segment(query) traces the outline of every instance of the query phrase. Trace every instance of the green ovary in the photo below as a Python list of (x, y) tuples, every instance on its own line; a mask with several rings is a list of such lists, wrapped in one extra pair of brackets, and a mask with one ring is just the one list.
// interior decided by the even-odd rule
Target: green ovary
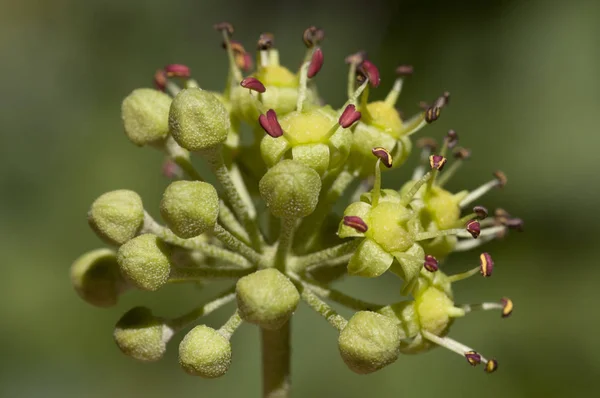
[(405, 228), (406, 222), (405, 217), (409, 211), (398, 203), (382, 202), (370, 211), (367, 222), (369, 228), (365, 235), (372, 239), (382, 247), (386, 252), (405, 251), (414, 244), (414, 239)]
[(280, 119), (280, 124), (287, 137), (296, 144), (325, 143), (327, 134), (334, 124), (335, 120), (330, 114), (323, 110), (319, 109), (314, 109), (307, 112), (293, 112)]

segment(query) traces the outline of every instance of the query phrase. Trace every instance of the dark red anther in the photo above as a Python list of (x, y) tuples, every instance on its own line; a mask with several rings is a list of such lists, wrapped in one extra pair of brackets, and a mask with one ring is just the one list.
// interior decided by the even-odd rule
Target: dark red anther
[(355, 105), (349, 104), (344, 110), (338, 121), (339, 125), (344, 128), (348, 128), (349, 127), (361, 118), (361, 112), (357, 111)]
[(430, 255), (426, 255), (425, 258), (424, 263), (424, 267), (427, 271), (431, 272), (435, 272), (439, 270), (439, 265), (438, 261), (434, 256)]
[(269, 109), (266, 114), (267, 115), (261, 114), (259, 117), (259, 123), (266, 133), (272, 137), (275, 138), (279, 137), (283, 135), (283, 131), (278, 121), (276, 113), (273, 109)]
[(359, 70), (364, 77), (369, 79), (369, 84), (373, 87), (378, 87), (380, 83), (380, 74), (378, 69), (373, 63), (368, 60), (364, 60), (360, 65)]
[(265, 93), (266, 89), (262, 82), (261, 82), (257, 79), (253, 77), (248, 77), (244, 79), (240, 82), (241, 86), (250, 90), (256, 91), (260, 93)]
[(321, 49), (319, 48), (318, 48), (313, 52), (312, 57), (309, 66), (307, 74), (308, 78), (312, 78), (317, 75), (317, 74), (321, 69), (323, 65), (324, 59), (323, 53)]
[(440, 171), (442, 170), (447, 161), (448, 160), (444, 157), (440, 155), (432, 155), (429, 157), (430, 167), (433, 169)]
[(358, 232), (363, 233), (367, 231), (368, 227), (366, 223), (360, 217), (356, 216), (344, 216), (343, 221), (344, 225), (354, 229)]
[(466, 225), (466, 230), (470, 233), (473, 238), (478, 238), (481, 232), (481, 227), (479, 221), (475, 219), (468, 221)]
[(165, 66), (164, 70), (167, 76), (170, 77), (176, 77), (189, 78), (191, 74), (190, 69), (190, 68), (185, 65), (179, 64), (170, 64), (166, 66)]

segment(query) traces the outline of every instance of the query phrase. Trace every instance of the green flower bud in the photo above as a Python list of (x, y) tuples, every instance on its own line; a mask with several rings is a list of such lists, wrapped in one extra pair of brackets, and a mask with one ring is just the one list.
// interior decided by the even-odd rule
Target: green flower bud
[(116, 190), (104, 194), (94, 201), (88, 213), (88, 223), (98, 236), (110, 244), (121, 245), (128, 241), (137, 235), (143, 225), (144, 219), (144, 210), (142, 200), (138, 194), (129, 190)]
[(157, 236), (150, 234), (143, 234), (129, 241), (118, 249), (117, 259), (121, 272), (126, 279), (140, 289), (144, 290), (155, 291), (167, 283), (170, 273), (171, 267), (169, 258), (170, 254), (170, 249), (168, 245), (162, 241)]
[(236, 287), (237, 301), (241, 318), (248, 322), (259, 325), (260, 327), (273, 330), (278, 329), (286, 323), (295, 310), (301, 297), (297, 290), (290, 280), (279, 271), (273, 268), (268, 268), (246, 276), (238, 280)]
[(139, 146), (156, 143), (164, 139), (168, 135), (169, 129), (168, 122), (169, 110), (172, 100), (167, 94), (153, 89), (143, 88), (135, 90), (124, 99), (121, 110), (126, 136), (135, 144)]
[(216, 223), (219, 212), (219, 199), (215, 188), (210, 184), (204, 182), (194, 181), (177, 181), (170, 184), (165, 191), (162, 199), (160, 208), (162, 216), (171, 230), (178, 236), (185, 239), (197, 236), (207, 231), (211, 231)]
[(230, 120), (226, 109), (219, 99), (209, 92), (198, 88), (189, 88), (181, 91), (174, 99), (169, 112), (169, 126), (172, 136), (180, 146), (190, 151), (199, 151), (214, 148), (226, 141), (230, 128)]
[(100, 307), (110, 307), (116, 305), (120, 293), (125, 287), (125, 282), (121, 276), (116, 258), (115, 251), (108, 249), (97, 249), (88, 252), (77, 258), (71, 267), (70, 274), (72, 283), (76, 291), (81, 298), (88, 303)]
[(342, 359), (351, 370), (359, 374), (366, 374), (374, 372), (396, 361), (399, 354), (401, 335), (397, 324), (391, 319), (383, 315), (367, 311), (360, 311), (353, 316), (340, 334), (338, 344)]
[(260, 181), (259, 186), (260, 193), (273, 215), (280, 218), (298, 218), (307, 216), (313, 212), (317, 204), (319, 195), (321, 188), (321, 181), (318, 173), (309, 167), (299, 162), (291, 160), (283, 160), (267, 171), (267, 172)]
[(116, 342), (121, 351), (128, 356), (141, 361), (157, 361), (164, 355), (167, 343), (175, 332), (167, 325), (162, 318), (157, 317), (152, 314), (151, 310), (145, 307), (135, 307), (123, 315), (123, 316), (117, 323), (113, 335)]
[(183, 369), (189, 374), (199, 376), (206, 378), (217, 378), (224, 375), (228, 370), (231, 363), (231, 346), (229, 340), (224, 337), (217, 331), (204, 325), (195, 326), (184, 338), (179, 345), (179, 362)]

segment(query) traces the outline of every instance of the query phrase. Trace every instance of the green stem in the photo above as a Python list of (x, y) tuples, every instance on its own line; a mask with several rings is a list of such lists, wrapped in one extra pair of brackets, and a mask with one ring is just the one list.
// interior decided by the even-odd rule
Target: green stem
[(232, 286), (227, 289), (208, 302), (194, 309), (187, 313), (168, 321), (169, 326), (176, 331), (184, 328), (201, 317), (209, 314), (234, 300), (236, 296), (235, 291), (235, 286)]
[(312, 265), (316, 265), (323, 262), (330, 261), (339, 257), (347, 255), (353, 252), (358, 246), (361, 243), (362, 239), (355, 239), (341, 244), (321, 251), (297, 258), (294, 268), (297, 273)]
[(235, 268), (200, 267), (192, 267), (182, 268), (178, 267), (172, 269), (171, 274), (169, 278), (169, 282), (185, 282), (204, 279), (207, 278), (211, 279), (220, 278), (240, 278), (254, 272), (254, 268), (243, 269)]
[(284, 326), (276, 330), (261, 329), (262, 351), (263, 381), (263, 398), (286, 398), (290, 396), (291, 381), (290, 378), (290, 363), (291, 352), (290, 343), (291, 321), (288, 321)]
[(213, 235), (218, 239), (227, 247), (231, 250), (236, 252), (240, 254), (251, 262), (255, 265), (259, 266), (264, 267), (264, 261), (261, 255), (248, 246), (233, 235), (217, 223), (214, 228)]
[(220, 153), (217, 149), (206, 154), (207, 159), (212, 168), (215, 175), (223, 187), (228, 200), (237, 218), (241, 220), (249, 235), (253, 247), (259, 251), (262, 251), (263, 240), (259, 230), (257, 220), (251, 217), (247, 205), (239, 194)]
[(303, 237), (308, 236), (303, 244), (300, 248), (300, 252), (308, 250), (312, 247), (318, 238), (321, 232), (321, 227), (327, 216), (335, 204), (343, 194), (348, 187), (354, 180), (355, 176), (351, 172), (344, 170), (337, 177), (325, 195), (321, 197), (314, 212), (305, 219), (303, 221), (300, 229), (298, 235)]
[(234, 313), (222, 327), (218, 331), (222, 336), (229, 340), (233, 334), (237, 329), (243, 322), (238, 309)]
[(356, 311), (375, 311), (378, 309), (383, 307), (383, 305), (368, 302), (352, 297), (334, 289), (329, 288), (318, 283), (319, 282), (303, 280), (298, 276), (294, 274), (290, 274), (290, 277), (298, 282), (303, 284), (318, 296), (324, 299), (326, 298), (337, 303), (345, 306)]
[(184, 239), (177, 236), (167, 228), (159, 224), (147, 213), (145, 214), (144, 226), (142, 230), (143, 233), (150, 233), (156, 235), (164, 241), (171, 244), (192, 250), (197, 250), (209, 257), (219, 259), (243, 268), (247, 268), (251, 267), (251, 263), (243, 256), (214, 245), (207, 243), (204, 235), (189, 239)]
[(277, 248), (275, 256), (274, 265), (279, 271), (284, 271), (286, 267), (286, 261), (291, 248), (291, 246), (296, 225), (296, 218), (281, 218), (281, 227), (279, 239), (277, 244)]
[(336, 312), (335, 310), (322, 300), (314, 293), (311, 290), (304, 282), (300, 282), (299, 287), (302, 299), (314, 310), (322, 316), (333, 326), (340, 331), (347, 325), (347, 320)]
[(230, 209), (220, 200), (219, 222), (229, 231), (235, 236), (246, 244), (250, 244), (249, 237), (247, 233), (243, 227), (239, 223)]

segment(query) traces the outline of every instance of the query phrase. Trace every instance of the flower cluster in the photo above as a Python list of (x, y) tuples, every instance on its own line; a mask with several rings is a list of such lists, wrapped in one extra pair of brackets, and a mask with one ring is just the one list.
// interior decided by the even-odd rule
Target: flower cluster
[[(239, 42), (233, 40), (233, 27), (226, 22), (214, 26), (222, 34), (223, 46), (230, 60), (225, 90), (221, 93), (203, 90), (186, 65), (172, 64), (155, 72), (155, 89), (140, 88), (128, 95), (121, 106), (125, 133), (135, 145), (155, 147), (166, 154), (163, 173), (173, 181), (165, 189), (160, 206), (161, 225), (149, 214), (139, 195), (126, 189), (105, 193), (94, 201), (88, 214), (89, 225), (104, 242), (115, 247), (92, 250), (77, 259), (70, 270), (75, 291), (88, 303), (101, 307), (115, 306), (120, 295), (131, 289), (155, 291), (167, 284), (230, 279), (236, 283), (209, 302), (173, 318), (159, 317), (143, 306), (131, 309), (116, 323), (113, 337), (124, 354), (146, 362), (161, 359), (171, 338), (181, 330), (198, 323), (200, 318), (234, 300), (238, 306), (227, 322), (217, 329), (201, 324), (190, 330), (179, 343), (179, 361), (185, 372), (209, 378), (223, 376), (231, 362), (230, 337), (243, 322), (259, 325), (266, 337), (290, 327), (288, 321), (302, 300), (340, 331), (338, 344), (341, 357), (352, 371), (362, 374), (376, 371), (395, 361), (401, 353), (419, 353), (440, 345), (463, 356), (470, 365), (482, 364), (486, 372), (495, 372), (498, 362), (446, 336), (454, 320), (476, 310), (499, 310), (503, 318), (510, 315), (514, 306), (509, 298), (478, 304), (455, 304), (452, 284), (474, 275), (491, 276), (496, 264), (489, 253), (479, 252), (476, 267), (457, 275), (446, 275), (441, 268), (451, 253), (476, 249), (491, 240), (503, 237), (509, 229), (522, 230), (523, 222), (499, 208), (492, 215), (477, 202), (491, 189), (504, 187), (507, 178), (498, 170), (490, 181), (470, 191), (450, 192), (443, 187), (471, 155), (467, 149), (458, 147), (458, 134), (450, 129), (439, 148), (433, 139), (423, 138), (414, 143), (421, 149), (420, 161), (410, 180), (393, 190), (381, 187), (381, 172), (401, 166), (411, 154), (413, 134), (439, 118), (451, 96), (446, 92), (408, 120), (394, 108), (406, 78), (414, 72), (412, 66), (398, 66), (396, 80), (384, 101), (369, 101), (370, 92), (380, 85), (379, 69), (361, 51), (346, 58), (348, 73), (347, 101), (340, 108), (324, 105), (315, 85), (325, 60), (320, 43), (325, 38), (322, 30), (311, 26), (302, 35), (307, 50), (299, 70), (295, 73), (280, 64), (273, 35), (265, 33), (258, 38), (255, 70), (252, 57)], [(346, 275), (373, 279), (389, 271), (398, 277), (399, 301), (387, 305), (368, 303), (331, 288), (330, 283)], [(191, 162), (191, 155), (204, 158), (219, 183), (219, 189), (206, 182)], [(357, 311), (349, 320), (337, 313), (326, 301), (338, 303)], [(242, 122), (252, 127), (252, 143), (244, 146), (240, 137)], [(334, 205), (345, 197), (352, 198), (341, 217), (332, 211)]]

